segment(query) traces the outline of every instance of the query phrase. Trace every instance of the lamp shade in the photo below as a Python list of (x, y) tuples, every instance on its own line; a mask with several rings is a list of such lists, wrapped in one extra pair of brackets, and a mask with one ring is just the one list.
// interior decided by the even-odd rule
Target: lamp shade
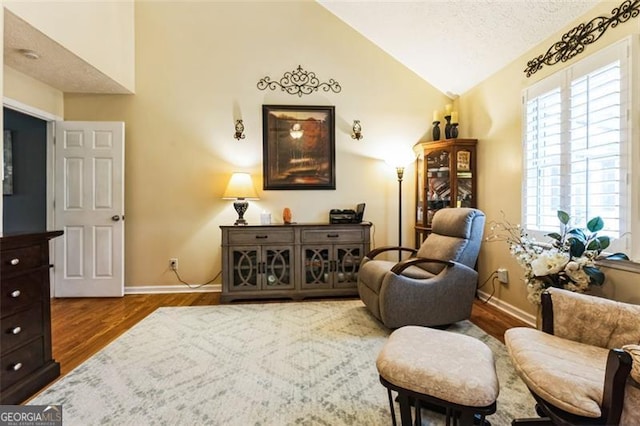
[(392, 168), (405, 167), (414, 161), (416, 157), (412, 150), (408, 149), (397, 149), (392, 152), (389, 152), (385, 157), (385, 163)]
[(256, 191), (250, 174), (248, 173), (234, 172), (231, 177), (222, 198), (225, 199), (247, 199), (258, 200), (259, 198)]

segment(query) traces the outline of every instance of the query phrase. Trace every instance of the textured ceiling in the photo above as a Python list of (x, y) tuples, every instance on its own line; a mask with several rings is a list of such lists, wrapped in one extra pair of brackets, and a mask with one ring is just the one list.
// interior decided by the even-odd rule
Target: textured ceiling
[(383, 1), (315, 0), (335, 15), (442, 92), (452, 97), (463, 93), (502, 68), (595, 6), (600, 0), (389, 0)]
[[(4, 64), (66, 93), (84, 93), (129, 94), (130, 91), (48, 37), (6, 9), (4, 15)], [(40, 57), (36, 60), (27, 58), (20, 51), (24, 49), (35, 51)]]
[[(461, 94), (485, 79), (594, 6), (599, 0), (390, 0), (383, 1), (362, 0), (316, 0), (327, 9), (442, 92), (454, 97)], [(4, 38), (4, 64), (68, 93), (131, 93), (125, 88), (5, 9)], [(40, 53), (40, 60), (30, 60), (20, 53), (20, 49), (29, 49)]]

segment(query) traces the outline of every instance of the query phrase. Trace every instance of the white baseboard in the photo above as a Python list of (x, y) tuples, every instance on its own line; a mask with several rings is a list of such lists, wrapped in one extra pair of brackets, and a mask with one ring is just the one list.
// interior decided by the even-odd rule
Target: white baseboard
[(190, 287), (183, 285), (157, 286), (131, 286), (125, 287), (125, 294), (156, 294), (179, 293), (194, 293), (217, 292), (221, 292), (221, 284), (206, 284), (208, 285)]
[(477, 291), (478, 295), (481, 300), (486, 301), (488, 300), (488, 304), (495, 307), (500, 310), (520, 320), (533, 327), (537, 326), (536, 325), (536, 316), (528, 313), (514, 306), (494, 297), (489, 300), (491, 294), (481, 291)]

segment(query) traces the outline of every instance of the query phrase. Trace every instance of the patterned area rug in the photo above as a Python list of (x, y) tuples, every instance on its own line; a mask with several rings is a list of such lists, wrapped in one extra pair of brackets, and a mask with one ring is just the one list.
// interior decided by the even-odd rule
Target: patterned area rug
[[(390, 332), (371, 316), (360, 301), (314, 301), (294, 303), (240, 304), (209, 306), (160, 308), (70, 373), (53, 384), (28, 404), (63, 404), (64, 425), (94, 425), (103, 424), (136, 425), (391, 425), (386, 389), (379, 382), (374, 360)], [(501, 388), (497, 413), (489, 417), (493, 425), (508, 425), (514, 417), (533, 416), (533, 400), (511, 366), (504, 345), (466, 320), (452, 326), (449, 330), (479, 338), (491, 347), (495, 355)], [(424, 410), (423, 425), (444, 425), (443, 416)]]

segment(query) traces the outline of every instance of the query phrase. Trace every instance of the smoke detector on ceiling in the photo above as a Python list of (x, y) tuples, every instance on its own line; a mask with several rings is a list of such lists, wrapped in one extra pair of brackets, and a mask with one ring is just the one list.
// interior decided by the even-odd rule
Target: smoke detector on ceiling
[(36, 60), (40, 58), (40, 55), (36, 52), (32, 50), (28, 49), (19, 49), (20, 54), (29, 59)]

